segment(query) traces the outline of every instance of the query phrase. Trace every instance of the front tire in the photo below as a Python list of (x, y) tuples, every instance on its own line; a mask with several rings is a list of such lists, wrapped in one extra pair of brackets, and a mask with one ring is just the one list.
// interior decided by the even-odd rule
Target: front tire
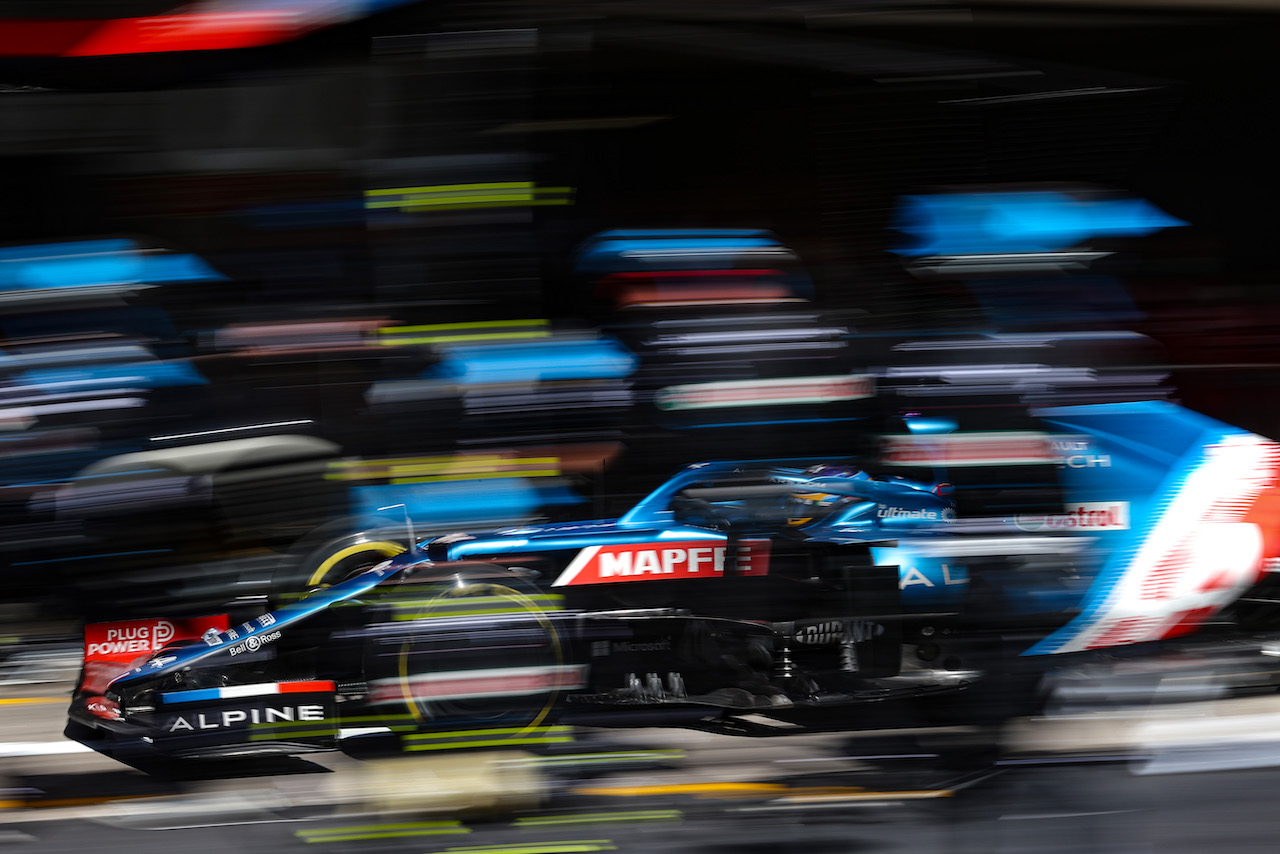
[(580, 670), (569, 663), (570, 649), (554, 614), (561, 609), (558, 596), (543, 593), (517, 574), (494, 567), (498, 574), (473, 576), (462, 574), (425, 583), (417, 591), (403, 590), (404, 599), (393, 603), (388, 623), (404, 625), (404, 630), (375, 641), (369, 663), (377, 697), (405, 708), (414, 727), (422, 734), (406, 742), (407, 749), (426, 749), (445, 730), (465, 731), (488, 747), (543, 743), (565, 690), (576, 686)]
[(286, 604), (346, 580), (408, 550), (410, 542), (406, 532), (395, 528), (366, 531), (330, 538), (310, 538), (311, 542), (305, 540), (290, 554), (285, 556), (280, 567), (273, 576), (271, 595), (273, 608)]

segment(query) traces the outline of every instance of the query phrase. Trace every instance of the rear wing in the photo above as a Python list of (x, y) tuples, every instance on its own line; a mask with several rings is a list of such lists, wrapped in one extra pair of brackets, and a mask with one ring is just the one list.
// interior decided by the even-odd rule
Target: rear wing
[(1054, 432), (1065, 499), (1062, 515), (1016, 519), (1022, 530), (1062, 530), (1089, 537), (1098, 570), (1077, 617), (1030, 649), (1027, 654), (1072, 652), (1176, 637), (1193, 632), (1258, 581), (1267, 561), (1280, 556), (1280, 533), (1268, 510), (1280, 484), (1280, 444), (1164, 401), (1049, 408), (1036, 413)]

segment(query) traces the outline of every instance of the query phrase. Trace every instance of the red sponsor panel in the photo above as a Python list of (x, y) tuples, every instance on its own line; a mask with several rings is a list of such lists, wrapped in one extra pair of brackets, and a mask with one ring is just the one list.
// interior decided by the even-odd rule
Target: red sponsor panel
[(85, 626), (84, 664), (80, 689), (100, 694), (110, 681), (167, 644), (185, 640), (197, 640), (209, 629), (224, 631), (228, 626), (228, 616), (224, 614), (204, 617), (179, 619), (148, 619), (89, 624)]
[(195, 618), (175, 619), (148, 619), (89, 624), (85, 628), (85, 660), (127, 662), (143, 654), (149, 654), (171, 642), (198, 639), (211, 628), (221, 632), (228, 627), (228, 618), (226, 614)]
[[(721, 541), (694, 540), (650, 542), (589, 547), (581, 550), (551, 586), (587, 585), (620, 582), (712, 578), (724, 576), (726, 544)], [(739, 541), (735, 574), (749, 576), (768, 575), (771, 544), (766, 538)]]

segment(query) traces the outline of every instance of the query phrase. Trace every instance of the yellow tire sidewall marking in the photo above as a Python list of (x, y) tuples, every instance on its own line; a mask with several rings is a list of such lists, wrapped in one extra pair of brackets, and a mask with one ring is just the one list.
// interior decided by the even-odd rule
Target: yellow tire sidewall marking
[[(547, 632), (553, 649), (556, 667), (564, 664), (564, 652), (557, 630), (540, 606), (519, 591), (505, 585), (488, 582), (473, 582), (459, 588), (447, 589), (437, 596), (437, 600), (457, 599), (476, 594), (502, 596), (515, 602), (524, 610), (532, 615)], [(399, 668), (402, 696), (410, 712), (418, 723), (423, 723), (426, 718), (412, 694), (408, 670), (409, 644), (405, 643), (401, 649)], [(549, 692), (547, 701), (531, 721), (523, 727), (517, 735), (522, 735), (537, 729), (552, 711), (560, 689), (554, 689)], [(420, 617), (426, 618), (430, 612), (424, 611)]]
[(340, 550), (331, 555), (322, 562), (308, 580), (307, 587), (311, 588), (321, 584), (330, 570), (342, 560), (365, 551), (374, 552), (385, 558), (389, 558), (406, 551), (406, 547), (398, 543), (387, 541), (376, 541), (353, 545)]

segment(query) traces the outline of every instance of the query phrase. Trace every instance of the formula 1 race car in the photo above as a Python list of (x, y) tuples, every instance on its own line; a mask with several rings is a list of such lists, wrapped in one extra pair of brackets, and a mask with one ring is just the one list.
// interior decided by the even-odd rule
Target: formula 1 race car
[(1228, 620), (1234, 602), (1269, 578), (1263, 571), (1280, 551), (1275, 504), (1280, 445), (1166, 403), (1065, 407), (1042, 412), (1046, 433), (921, 433), (886, 438), (898, 463), (942, 469), (985, 461), (1061, 465), (1067, 502), (1060, 514), (957, 520), (948, 481), (873, 474), (852, 463), (729, 462), (689, 466), (615, 520), (526, 526), (432, 538), (408, 548), (375, 532), (343, 542), (309, 572), (301, 596), (251, 619), (155, 620), (89, 626), (84, 675), (71, 705), (68, 735), (108, 754), (138, 747), (166, 757), (189, 758), (298, 753), (335, 748), (343, 733), (373, 727), (398, 735), (406, 750), (430, 750), (444, 743), (491, 746), (535, 743), (553, 723), (675, 725), (719, 732), (759, 734), (882, 727), (944, 720), (969, 697), (1012, 683), (1018, 664), (1183, 636)]

